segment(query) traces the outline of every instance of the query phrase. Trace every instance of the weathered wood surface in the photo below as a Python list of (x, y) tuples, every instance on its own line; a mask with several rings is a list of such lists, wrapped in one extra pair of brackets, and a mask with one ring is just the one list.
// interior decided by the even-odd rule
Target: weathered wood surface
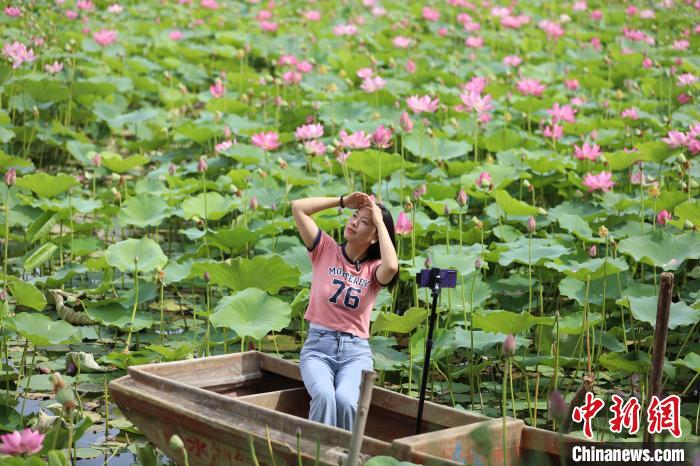
[[(156, 445), (181, 465), (180, 453), (169, 448), (169, 438), (176, 433), (185, 441), (191, 466), (238, 465), (253, 465), (247, 436), (252, 436), (256, 455), (261, 466), (273, 465), (266, 435), (267, 429), (276, 465), (297, 466), (297, 431), (300, 435), (302, 464), (315, 464), (318, 447), (320, 465), (339, 465), (346, 459), (352, 432), (308, 420), (309, 396), (304, 387), (298, 365), (265, 353), (249, 352), (190, 360), (130, 367), (127, 375), (109, 383), (112, 396), (126, 417)], [(414, 435), (418, 399), (373, 386), (370, 406), (360, 454), (360, 462), (372, 456), (391, 454), (400, 459), (433, 466), (462, 466), (469, 458), (478, 463), (480, 454), (471, 435), (474, 431), (486, 429), (492, 439), (493, 453), (486, 459), (502, 458), (501, 421), (471, 412), (425, 402), (421, 435)], [(516, 464), (524, 451), (538, 451), (549, 457), (553, 464), (558, 464), (559, 437), (552, 432), (525, 426), (522, 421), (508, 418), (510, 464)]]

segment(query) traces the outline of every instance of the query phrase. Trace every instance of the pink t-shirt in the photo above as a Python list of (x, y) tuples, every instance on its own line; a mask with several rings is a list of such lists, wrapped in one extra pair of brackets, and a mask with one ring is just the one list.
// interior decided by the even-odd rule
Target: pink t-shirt
[(355, 262), (350, 259), (345, 252), (344, 245), (340, 245), (329, 235), (320, 229), (311, 248), (307, 248), (313, 269), (309, 303), (304, 318), (309, 321), (336, 330), (350, 333), (368, 339), (371, 314), (377, 294), (383, 285), (379, 283), (375, 275), (377, 267), (381, 264), (381, 259), (367, 259)]

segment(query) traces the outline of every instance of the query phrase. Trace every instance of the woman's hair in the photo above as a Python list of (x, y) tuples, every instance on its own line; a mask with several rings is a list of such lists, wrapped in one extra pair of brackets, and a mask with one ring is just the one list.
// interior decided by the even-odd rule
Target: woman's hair
[[(396, 250), (395, 229), (393, 218), (388, 209), (381, 203), (375, 203), (381, 209), (383, 222), (386, 228), (395, 251)], [(369, 245), (367, 252), (367, 259), (377, 259), (381, 258), (379, 242)], [(398, 271), (387, 286), (391, 289), (398, 279), (399, 273)]]

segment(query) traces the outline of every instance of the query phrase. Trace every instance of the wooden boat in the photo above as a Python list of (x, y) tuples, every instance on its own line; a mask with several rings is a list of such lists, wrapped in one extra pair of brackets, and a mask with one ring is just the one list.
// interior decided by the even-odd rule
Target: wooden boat
[[(254, 465), (249, 443), (251, 438), (259, 465), (298, 466), (299, 455), (304, 465), (339, 465), (346, 456), (352, 433), (348, 431), (308, 420), (309, 399), (297, 364), (256, 350), (240, 353), (189, 360), (129, 367), (127, 376), (116, 379), (109, 384), (111, 395), (125, 416), (156, 445), (179, 464), (184, 464), (182, 453), (170, 447), (169, 440), (174, 433), (184, 440), (190, 466), (239, 465)], [(425, 401), (421, 435), (414, 435), (418, 399), (374, 386), (360, 454), (360, 461), (379, 455), (389, 455), (401, 460), (435, 466), (454, 466), (468, 464), (503, 465), (502, 436), (502, 418), (494, 418)], [(522, 420), (507, 417), (508, 464), (559, 464), (559, 436), (554, 432), (526, 426)], [(491, 449), (482, 450), (490, 438)], [(581, 441), (565, 435), (566, 441)]]

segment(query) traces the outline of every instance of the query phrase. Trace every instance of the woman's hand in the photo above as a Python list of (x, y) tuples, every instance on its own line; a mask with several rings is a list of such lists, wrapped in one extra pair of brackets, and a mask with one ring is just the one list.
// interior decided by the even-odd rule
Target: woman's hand
[(375, 226), (383, 225), (383, 215), (381, 210), (375, 202), (373, 198), (368, 197), (369, 203), (368, 207), (371, 208), (373, 221)]
[(370, 205), (370, 199), (368, 195), (362, 192), (354, 192), (351, 194), (343, 197), (343, 204), (348, 208), (354, 209), (358, 209), (362, 207)]

